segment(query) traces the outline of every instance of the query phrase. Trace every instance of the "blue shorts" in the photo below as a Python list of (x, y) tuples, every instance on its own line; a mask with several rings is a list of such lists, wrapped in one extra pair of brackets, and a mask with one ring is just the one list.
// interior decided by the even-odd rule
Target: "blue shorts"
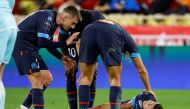
[(15, 61), (17, 67), (20, 75), (23, 75), (33, 73), (40, 72), (40, 70), (48, 70), (47, 66), (43, 60), (41, 56), (42, 55), (39, 55), (38, 51), (34, 51), (32, 52), (28, 50), (26, 50), (14, 49), (13, 53), (13, 57)]
[(17, 29), (6, 29), (8, 30), (1, 31), (0, 34), (0, 63), (8, 64), (10, 60), (12, 53), (15, 43), (17, 34)]
[(93, 64), (96, 63), (96, 62), (98, 55), (101, 55), (103, 61), (105, 65), (121, 65), (122, 55), (122, 43), (121, 39), (122, 39), (120, 31), (116, 25), (108, 24), (109, 23), (99, 22), (97, 21), (87, 26), (84, 30), (81, 37), (80, 50), (79, 57), (79, 61), (82, 62), (89, 64)]

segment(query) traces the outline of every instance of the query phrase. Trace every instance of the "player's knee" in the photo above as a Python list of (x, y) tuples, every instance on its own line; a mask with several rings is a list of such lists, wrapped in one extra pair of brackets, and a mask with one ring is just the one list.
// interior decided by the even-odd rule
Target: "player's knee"
[(42, 78), (43, 76), (39, 73), (34, 73), (28, 76), (30, 81), (32, 85), (32, 88), (43, 88), (43, 83), (44, 79)]
[(95, 69), (93, 79), (93, 81), (96, 81), (97, 75), (97, 69)]
[(32, 86), (32, 88), (43, 88), (43, 80), (42, 80), (38, 78), (37, 79), (33, 79), (31, 82)]
[(47, 78), (45, 82), (44, 83), (45, 86), (49, 86), (52, 82), (53, 80), (52, 76), (51, 78)]
[(110, 85), (113, 86), (120, 86), (121, 82), (120, 84), (120, 78), (115, 78), (117, 77), (113, 78), (115, 77), (111, 78), (110, 79)]
[(87, 78), (81, 78), (80, 81), (80, 85), (90, 85), (92, 80), (91, 80)]
[(43, 84), (46, 86), (50, 85), (53, 80), (53, 76), (52, 75), (48, 70), (43, 70), (45, 71), (41, 71), (43, 80)]
[(139, 68), (136, 70), (140, 73), (145, 73), (146, 72), (146, 68), (144, 67), (140, 68)]

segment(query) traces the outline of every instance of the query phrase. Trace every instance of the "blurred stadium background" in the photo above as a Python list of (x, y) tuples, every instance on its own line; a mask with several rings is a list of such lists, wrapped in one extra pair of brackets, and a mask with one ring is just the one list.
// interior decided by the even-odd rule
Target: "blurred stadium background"
[[(190, 12), (190, 0), (16, 0), (16, 5), (14, 9), (14, 14), (18, 24), (28, 14), (41, 9), (49, 9), (58, 10), (68, 5), (73, 4), (83, 9), (96, 9), (104, 13), (107, 18), (116, 21), (124, 27), (133, 37), (138, 45), (140, 53), (149, 73), (151, 83), (153, 88), (156, 92), (158, 99), (166, 109), (190, 109)], [(69, 109), (65, 92), (66, 81), (65, 80), (63, 66), (61, 62), (52, 56), (43, 48), (40, 52), (43, 57), (54, 77), (54, 80), (49, 89), (45, 94), (46, 109)], [(14, 62), (12, 59), (9, 65), (7, 65), (5, 71), (3, 78), (7, 93), (6, 109), (13, 109), (21, 103), (28, 91), (30, 84), (25, 76), (19, 76)], [(135, 68), (132, 62), (128, 59), (123, 59), (123, 70), (122, 75), (123, 99), (129, 99), (142, 91), (143, 87)], [(98, 90), (96, 98), (95, 105), (108, 101), (108, 92), (109, 84), (105, 70), (101, 59), (99, 59), (98, 75), (97, 80), (97, 86)], [(57, 32), (55, 34), (56, 37)]]

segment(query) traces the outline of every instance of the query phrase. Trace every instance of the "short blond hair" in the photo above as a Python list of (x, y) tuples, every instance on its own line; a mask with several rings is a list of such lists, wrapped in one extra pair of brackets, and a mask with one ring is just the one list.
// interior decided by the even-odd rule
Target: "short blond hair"
[(78, 21), (82, 21), (82, 17), (80, 11), (81, 10), (78, 10), (75, 6), (71, 5), (69, 6), (67, 6), (67, 7), (63, 9), (63, 12), (70, 14), (72, 16), (77, 18), (78, 19), (80, 20)]

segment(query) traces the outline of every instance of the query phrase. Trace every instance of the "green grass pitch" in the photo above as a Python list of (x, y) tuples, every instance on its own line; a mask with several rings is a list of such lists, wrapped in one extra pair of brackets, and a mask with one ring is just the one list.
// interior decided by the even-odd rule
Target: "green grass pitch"
[[(156, 90), (155, 92), (159, 101), (161, 102), (165, 109), (190, 109), (190, 90)], [(65, 89), (61, 89), (51, 88), (49, 89), (47, 89), (45, 93), (45, 109), (69, 109), (67, 98), (66, 94)], [(14, 109), (21, 104), (27, 94), (29, 90), (30, 89), (16, 88), (7, 88), (6, 91), (6, 102), (5, 109)], [(105, 89), (97, 89), (95, 103), (95, 105), (101, 104), (107, 102), (108, 102), (109, 90)], [(141, 90), (123, 90), (122, 95), (123, 95), (122, 98), (123, 100), (132, 98), (132, 97), (141, 92)]]

